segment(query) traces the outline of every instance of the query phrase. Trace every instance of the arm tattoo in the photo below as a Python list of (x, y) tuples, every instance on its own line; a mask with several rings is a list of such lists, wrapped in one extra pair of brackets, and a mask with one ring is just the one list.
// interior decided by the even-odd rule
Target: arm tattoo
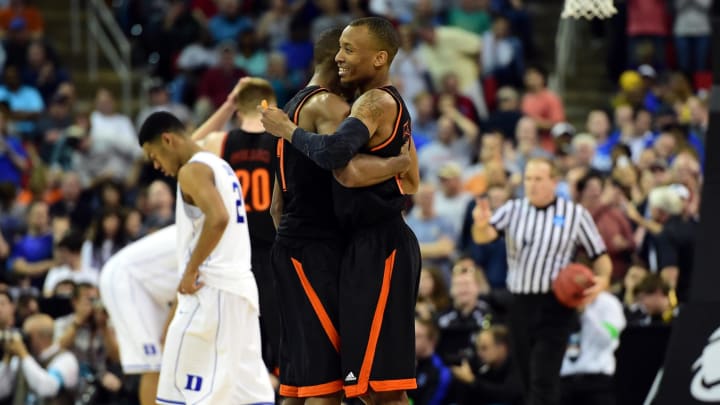
[(374, 121), (379, 125), (379, 120), (383, 114), (382, 101), (383, 93), (378, 90), (371, 90), (361, 99), (359, 104), (356, 105), (356, 111), (355, 116), (362, 119), (366, 119)]

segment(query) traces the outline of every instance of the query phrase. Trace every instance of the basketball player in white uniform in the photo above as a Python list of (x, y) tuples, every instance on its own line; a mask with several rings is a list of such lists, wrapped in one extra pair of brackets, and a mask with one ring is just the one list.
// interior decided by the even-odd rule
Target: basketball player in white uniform
[(127, 246), (112, 256), (102, 269), (100, 280), (100, 291), (103, 303), (113, 323), (119, 345), (122, 369), (125, 374), (141, 374), (139, 396), (141, 405), (154, 405), (161, 363), (161, 338), (170, 310), (170, 303), (175, 301), (179, 282), (177, 254), (177, 228), (173, 225), (157, 231)]
[(201, 148), (185, 135), (185, 129), (177, 118), (167, 112), (156, 112), (148, 117), (139, 132), (139, 142), (156, 167), (169, 175), (176, 176), (178, 181), (176, 212), (178, 267), (181, 273), (177, 309), (167, 331), (156, 403), (161, 404), (274, 404), (274, 394), (261, 357), (257, 288), (250, 267), (250, 242), (241, 187), (234, 172), (226, 162)]

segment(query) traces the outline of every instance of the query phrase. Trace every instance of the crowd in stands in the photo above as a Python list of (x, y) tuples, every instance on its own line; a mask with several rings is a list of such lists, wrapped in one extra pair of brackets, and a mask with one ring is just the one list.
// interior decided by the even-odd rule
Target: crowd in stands
[[(423, 263), (416, 314), (418, 389), (409, 394), (415, 404), (521, 404), (522, 390), (512, 372), (512, 351), (505, 322), (511, 297), (505, 289), (507, 266), (504, 240), (478, 246), (471, 237), (472, 213), (477, 197), (488, 198), (492, 210), (523, 194), (523, 170), (530, 157), (551, 157), (559, 171), (557, 196), (581, 203), (594, 218), (613, 262), (612, 289), (598, 301), (623, 327), (611, 333), (594, 325), (593, 304), (583, 310), (563, 366), (565, 400), (572, 401), (572, 375), (588, 373), (615, 374), (614, 351), (635, 328), (668, 328), (687, 298), (699, 217), (708, 124), (709, 0), (627, 0), (617, 4), (620, 14), (601, 26), (593, 25), (593, 35), (613, 48), (626, 43), (626, 58), (609, 62), (608, 75), (618, 91), (605, 105), (589, 106), (586, 121), (579, 126), (568, 124), (562, 98), (548, 87), (548, 72), (538, 63), (555, 45), (534, 43), (533, 14), (546, 2), (519, 0), (181, 0), (113, 2), (118, 22), (133, 42), (134, 57), (154, 73), (145, 90), (146, 106), (133, 118), (118, 111), (114, 93), (99, 87), (91, 109), (81, 109), (71, 75), (59, 58), (40, 9), (27, 0), (0, 0), (0, 69), (0, 331), (23, 330), (34, 367), (18, 364), (19, 345), (0, 347), (0, 404), (19, 395), (34, 399), (72, 394), (91, 404), (135, 404), (137, 381), (121, 373), (112, 325), (99, 302), (97, 283), (101, 266), (123, 246), (174, 221), (174, 183), (145, 163), (135, 133), (150, 112), (169, 110), (193, 128), (223, 103), (238, 79), (249, 74), (269, 79), (281, 105), (306, 84), (311, 68), (313, 38), (324, 30), (366, 15), (383, 15), (396, 23), (403, 42), (392, 66), (392, 78), (412, 112), (412, 137), (417, 148), (423, 182), (405, 218), (420, 241)], [(608, 355), (602, 370), (589, 370), (578, 359), (587, 344), (583, 334)], [(4, 378), (20, 368), (25, 379)], [(58, 383), (46, 369), (63, 375)]]

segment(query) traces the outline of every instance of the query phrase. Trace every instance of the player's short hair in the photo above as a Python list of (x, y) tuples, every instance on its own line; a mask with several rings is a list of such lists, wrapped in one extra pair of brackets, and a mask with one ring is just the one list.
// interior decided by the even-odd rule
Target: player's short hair
[(276, 95), (269, 81), (261, 78), (254, 77), (249, 79), (249, 81), (238, 93), (235, 101), (238, 112), (243, 113), (252, 113), (257, 111), (257, 106), (264, 100), (271, 104), (276, 104)]
[(180, 135), (184, 135), (185, 131), (185, 127), (179, 119), (171, 113), (163, 111), (159, 111), (151, 114), (142, 125), (138, 135), (138, 140), (141, 147), (146, 143), (155, 141), (164, 133), (172, 133)]
[(354, 20), (348, 25), (352, 27), (365, 26), (374, 38), (380, 50), (385, 50), (388, 54), (388, 64), (390, 64), (395, 56), (400, 46), (400, 37), (398, 32), (389, 20), (379, 17), (367, 17)]
[(343, 27), (335, 27), (322, 31), (315, 43), (314, 46), (313, 62), (315, 66), (322, 65), (330, 63), (334, 63), (334, 59), (339, 49), (339, 40), (343, 30)]

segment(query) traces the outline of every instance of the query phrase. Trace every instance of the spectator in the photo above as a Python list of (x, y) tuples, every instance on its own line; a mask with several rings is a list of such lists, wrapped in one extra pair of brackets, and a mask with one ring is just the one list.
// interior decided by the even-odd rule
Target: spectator
[(267, 79), (271, 85), (278, 101), (278, 105), (282, 105), (289, 100), (293, 92), (302, 86), (302, 82), (305, 78), (302, 72), (297, 70), (288, 71), (286, 55), (280, 52), (273, 52), (268, 56)]
[(215, 66), (218, 62), (219, 57), (217, 49), (214, 47), (210, 33), (205, 29), (201, 29), (197, 37), (194, 41), (183, 48), (179, 55), (176, 63), (178, 68), (186, 72), (192, 72)]
[(285, 0), (271, 0), (269, 8), (260, 17), (256, 32), (260, 42), (267, 44), (270, 50), (275, 50), (279, 49), (280, 45), (289, 39), (289, 31), (290, 23), (295, 13), (306, 4), (306, 1), (299, 1), (289, 2)]
[(451, 373), (435, 350), (438, 340), (439, 331), (433, 322), (429, 320), (421, 320), (416, 318), (415, 323), (415, 345), (417, 365), (416, 370), (418, 385), (417, 389), (408, 392), (408, 396), (414, 405), (443, 405), (451, 383)]
[(515, 137), (517, 148), (513, 164), (519, 171), (524, 171), (526, 163), (531, 159), (535, 157), (551, 158), (553, 156), (542, 148), (539, 143), (539, 135), (537, 126), (534, 120), (528, 117), (522, 117), (517, 123), (515, 131)]
[(588, 170), (592, 167), (592, 164), (595, 160), (597, 145), (595, 137), (590, 134), (584, 133), (580, 133), (575, 136), (572, 141), (572, 147), (575, 157), (574, 167), (581, 167)]
[(520, 110), (520, 102), (518, 92), (513, 87), (505, 86), (499, 89), (497, 93), (497, 110), (492, 112), (483, 126), (486, 132), (491, 132), (498, 131), (503, 134), (506, 140), (512, 140), (516, 134), (516, 128), (519, 121), (523, 116)]
[[(667, 2), (663, 0), (628, 0), (627, 5), (627, 11), (628, 57), (629, 62), (631, 66), (636, 66), (643, 63), (652, 63), (656, 68), (660, 69), (664, 68), (666, 64), (665, 49), (665, 39), (669, 34), (666, 22), (669, 21), (669, 17), (667, 7)], [(649, 43), (652, 49), (653, 58), (649, 61), (641, 60), (639, 53), (639, 47), (644, 43)]]
[(127, 235), (128, 243), (133, 242), (139, 239), (144, 235), (142, 227), (143, 219), (142, 213), (137, 209), (130, 209), (127, 213), (125, 220), (124, 226), (126, 235)]
[(218, 43), (230, 40), (235, 40), (242, 31), (247, 29), (252, 28), (252, 20), (241, 13), (240, 4), (240, 0), (218, 0), (218, 14), (209, 19), (208, 27), (214, 41)]
[[(95, 108), (90, 117), (90, 159), (97, 164), (96, 171), (91, 174), (94, 183), (108, 179), (122, 180), (127, 184), (132, 184), (138, 176), (136, 165), (142, 160), (142, 151), (138, 145), (135, 131), (131, 120), (126, 115), (115, 112), (115, 101), (111, 92), (101, 87), (96, 93)], [(83, 184), (90, 185), (89, 181)]]
[(171, 113), (176, 116), (179, 120), (185, 124), (191, 123), (191, 113), (187, 107), (183, 104), (174, 102), (171, 100), (168, 88), (161, 78), (153, 78), (147, 87), (149, 105), (143, 108), (138, 115), (135, 123), (136, 128), (140, 128), (148, 116), (157, 111), (166, 111)]
[(675, 315), (670, 300), (670, 287), (660, 276), (653, 274), (648, 274), (634, 289), (635, 302), (625, 309), (625, 313), (628, 326), (639, 326), (662, 325), (671, 322)]
[(617, 296), (625, 307), (629, 307), (636, 302), (635, 295), (635, 288), (649, 273), (647, 269), (636, 265), (629, 268), (623, 280), (622, 286)]
[(688, 101), (688, 105), (690, 112), (690, 131), (696, 134), (701, 142), (705, 143), (707, 138), (707, 134), (709, 126), (709, 116), (708, 101), (707, 97), (693, 97)]
[[(424, 178), (433, 181), (432, 179), (437, 179), (437, 174), (442, 166), (448, 162), (452, 161), (461, 165), (461, 167), (467, 167), (470, 159), (469, 152), (473, 143), (478, 133), (478, 129), (476, 125), (464, 117), (456, 109), (449, 109), (449, 114), (444, 114), (437, 120), (437, 138), (424, 147), (418, 154), (418, 159), (421, 173)], [(462, 129), (462, 133), (457, 132), (459, 125)]]
[(453, 72), (447, 72), (442, 79), (440, 89), (435, 99), (438, 111), (443, 114), (446, 109), (451, 107), (457, 110), (466, 118), (477, 124), (480, 122), (480, 116), (472, 98), (460, 92), (459, 87), (458, 75)]
[(3, 73), (4, 85), (0, 86), (0, 100), (4, 100), (9, 105), (15, 129), (23, 136), (28, 137), (32, 134), (36, 126), (35, 122), (44, 108), (43, 98), (35, 88), (21, 84), (18, 68), (15, 66), (6, 66)]
[(69, 75), (67, 71), (58, 65), (57, 61), (52, 59), (49, 55), (49, 50), (47, 45), (41, 41), (37, 40), (30, 43), (28, 48), (27, 65), (23, 68), (21, 76), (23, 84), (36, 88), (40, 93), (45, 103), (49, 102), (51, 98), (55, 94), (61, 83), (69, 81)]
[[(464, 171), (465, 183), (464, 188), (473, 195), (477, 196), (486, 192), (488, 187), (492, 184), (497, 184), (508, 185), (508, 178), (513, 174), (517, 173), (517, 169), (508, 160), (504, 159), (504, 138), (502, 134), (498, 132), (484, 133), (480, 139), (480, 144), (479, 161)], [(513, 182), (517, 181), (516, 177)]]
[(491, 17), (489, 13), (489, 0), (461, 0), (454, 5), (450, 7), (448, 11), (447, 22), (449, 26), (457, 27), (481, 36), (489, 30), (491, 26)]
[(124, 219), (120, 211), (107, 207), (102, 214), (97, 217), (91, 227), (89, 237), (82, 246), (82, 267), (93, 269), (98, 272), (112, 255), (125, 246), (127, 242), (123, 225)]
[(415, 142), (418, 153), (433, 140), (438, 136), (438, 121), (436, 117), (433, 96), (429, 93), (424, 91), (417, 94), (413, 99), (413, 103), (416, 114), (412, 116), (412, 131), (413, 141)]
[(7, 288), (3, 288), (5, 289), (0, 289), (0, 333), (6, 332), (12, 328), (15, 324), (15, 305), (12, 296)]
[[(413, 100), (413, 103), (407, 106), (408, 110), (413, 118), (412, 122), (414, 139), (415, 135), (416, 120), (419, 118), (418, 114), (416, 97), (426, 94), (428, 87), (429, 78), (427, 69), (419, 52), (417, 37), (412, 28), (408, 25), (403, 25), (398, 28), (401, 40), (401, 45), (393, 60), (390, 70), (391, 79), (394, 84), (399, 90), (402, 97), (406, 100)], [(420, 136), (429, 140), (431, 136), (427, 131)], [(428, 117), (422, 119), (426, 122)]]
[(84, 240), (82, 234), (76, 231), (69, 231), (57, 244), (56, 249), (59, 265), (50, 269), (44, 283), (43, 290), (43, 296), (48, 298), (53, 296), (57, 285), (62, 282), (69, 280), (76, 284), (81, 283), (86, 283), (94, 285), (98, 285), (98, 271), (90, 268), (82, 262), (81, 255), (81, 251)]
[(420, 186), (414, 197), (415, 206), (406, 219), (408, 225), (416, 235), (420, 246), (421, 257), (425, 263), (432, 264), (445, 271), (449, 271), (450, 263), (450, 258), (455, 249), (455, 243), (457, 236), (451, 224), (444, 218), (439, 216), (434, 206), (435, 187), (427, 183)]
[(520, 379), (512, 367), (510, 351), (509, 331), (504, 325), (495, 325), (482, 331), (476, 338), (476, 347), (477, 355), (482, 365), (479, 369), (472, 370), (469, 362), (465, 361), (459, 366), (452, 367), (453, 377), (463, 386), (464, 398), (460, 403), (476, 403), (482, 405), (521, 405), (523, 396)]
[(655, 136), (651, 129), (652, 121), (652, 116), (650, 112), (643, 108), (639, 108), (634, 111), (632, 124), (630, 124), (632, 131), (627, 134), (624, 130), (621, 141), (630, 148), (632, 156), (632, 160), (635, 164), (639, 161), (641, 153), (645, 150), (646, 146)]
[(543, 131), (548, 131), (556, 124), (565, 120), (565, 116), (563, 104), (557, 94), (547, 88), (547, 72), (542, 68), (538, 66), (531, 66), (526, 68), (525, 73), (525, 80), (526, 92), (522, 100), (522, 110), (524, 114), (534, 119), (537, 124), (539, 129)]
[(73, 124), (72, 111), (72, 104), (67, 96), (60, 94), (56, 94), (49, 100), (49, 104), (47, 109), (42, 115), (38, 121), (34, 137), (38, 146), (40, 157), (44, 163), (52, 164), (53, 156), (55, 151), (63, 141), (63, 133)]
[(70, 351), (77, 357), (80, 367), (80, 376), (83, 381), (97, 381), (98, 388), (115, 391), (122, 383), (117, 376), (108, 370), (108, 363), (119, 361), (118, 345), (113, 332), (108, 323), (107, 316), (99, 298), (97, 288), (91, 284), (80, 283), (75, 287), (72, 300), (73, 313), (57, 319), (55, 323), (54, 336), (57, 343), (62, 348)]
[(28, 155), (19, 138), (8, 132), (7, 120), (8, 116), (5, 112), (0, 112), (0, 183), (10, 183), (17, 189), (21, 188), (22, 177), (28, 173), (30, 166)]
[(235, 57), (235, 65), (239, 68), (245, 71), (252, 76), (265, 76), (268, 68), (268, 55), (259, 43), (257, 39), (257, 35), (255, 31), (251, 29), (246, 29), (240, 33), (238, 40), (238, 51)]
[[(447, 310), (450, 306), (450, 298), (448, 294), (447, 284), (441, 271), (434, 267), (424, 267), (421, 269), (418, 293), (418, 303), (416, 306), (416, 316), (422, 319), (435, 319), (436, 315)], [(423, 310), (419, 311), (421, 304), (426, 306)], [(423, 312), (425, 308), (427, 311)]]
[(23, 67), (27, 62), (27, 47), (28, 49), (32, 37), (31, 33), (27, 28), (26, 22), (21, 18), (13, 18), (11, 21), (2, 44), (5, 58), (3, 62), (5, 67), (10, 66), (16, 66)]
[(173, 224), (175, 220), (175, 202), (174, 195), (167, 183), (161, 180), (156, 180), (148, 187), (148, 198), (149, 214), (143, 225), (143, 234), (151, 233), (166, 226)]
[(34, 38), (41, 38), (44, 33), (44, 20), (42, 15), (36, 7), (26, 4), (26, 0), (10, 0), (9, 4), (6, 8), (0, 9), (0, 28), (4, 32), (11, 31), (14, 24), (22, 24)]
[(451, 161), (442, 166), (438, 172), (440, 189), (436, 191), (434, 201), (435, 208), (438, 215), (451, 225), (455, 236), (454, 240), (458, 240), (461, 230), (464, 217), (464, 210), (472, 198), (471, 195), (463, 190), (461, 177), (462, 173), (462, 169), (460, 165)]
[(611, 293), (603, 292), (594, 301), (581, 310), (580, 323), (578, 330), (571, 334), (561, 370), (561, 405), (572, 405), (580, 403), (590, 405), (612, 405), (616, 403), (613, 378), (615, 373), (616, 362), (614, 353), (620, 343), (619, 338), (626, 325), (622, 304)]
[(510, 23), (508, 19), (501, 15), (497, 15), (493, 21), (492, 25), (492, 29), (483, 34), (482, 63), (483, 71), (483, 75), (492, 77), (501, 85), (520, 86), (522, 83), (522, 77), (524, 70), (523, 52), (522, 45), (518, 39), (511, 34), (510, 29)]
[(285, 55), (287, 68), (291, 75), (300, 75), (304, 77), (307, 75), (313, 59), (313, 44), (310, 38), (309, 27), (306, 21), (302, 20), (299, 16), (295, 16), (290, 25), (290, 30), (288, 40), (280, 45), (278, 50)]
[[(206, 116), (211, 109), (218, 109), (227, 98), (228, 89), (232, 89), (240, 78), (246, 76), (245, 71), (235, 67), (235, 45), (230, 40), (219, 44), (219, 59), (217, 65), (205, 71), (201, 78), (198, 89), (198, 93), (199, 99), (195, 106), (196, 112), (200, 117)], [(227, 0), (230, 1), (238, 1), (236, 0)]]
[(452, 270), (450, 295), (451, 295), (453, 308), (438, 317), (438, 323), (441, 333), (437, 351), (447, 365), (460, 365), (463, 360), (469, 360), (475, 357), (473, 343), (475, 336), (485, 327), (489, 324), (491, 317), (491, 307), (486, 301), (479, 299), (480, 295), (489, 292), (489, 287), (483, 273), (470, 261), (460, 259)]
[(681, 70), (687, 73), (692, 73), (707, 70), (709, 57), (711, 28), (710, 21), (710, 9), (712, 4), (712, 0), (674, 0), (675, 16), (673, 27), (673, 33), (675, 40), (675, 47), (677, 54), (677, 62)]
[(349, 14), (342, 12), (340, 2), (339, 0), (314, 0), (313, 3), (320, 10), (320, 15), (314, 18), (311, 24), (311, 39), (313, 43), (315, 43), (323, 31), (338, 27), (344, 27), (350, 22), (352, 18)]
[(25, 321), (27, 319), (31, 316), (40, 313), (36, 292), (32, 290), (22, 290), (17, 300), (17, 309), (15, 319), (16, 323), (16, 327), (21, 328)]
[(7, 347), (11, 360), (0, 362), (0, 400), (12, 397), (12, 404), (31, 403), (38, 400), (43, 401), (52, 399), (58, 404), (73, 404), (74, 400), (72, 393), (78, 382), (78, 375), (79, 371), (78, 362), (74, 355), (53, 343), (53, 320), (50, 316), (43, 314), (37, 314), (28, 318), (23, 325), (23, 333), (28, 336), (28, 348), (19, 333), (15, 334)]
[(49, 269), (55, 265), (53, 257), (53, 237), (49, 229), (48, 206), (44, 201), (35, 201), (28, 206), (27, 213), (27, 233), (16, 242), (11, 250), (11, 255), (8, 261), (8, 268), (12, 274), (20, 278), (20, 286), (25, 287), (32, 286), (40, 290), (44, 282), (45, 275)]
[(159, 16), (156, 23), (157, 27), (150, 27), (146, 28), (148, 38), (143, 38), (143, 42), (158, 56), (155, 74), (165, 79), (170, 79), (174, 73), (172, 63), (179, 52), (199, 37), (203, 22), (189, 8), (186, 0), (170, 0), (166, 10)]
[[(429, 27), (420, 28), (417, 32), (422, 41), (419, 47), (419, 54), (428, 70), (435, 87), (440, 88), (447, 74), (452, 73), (457, 76), (458, 90), (473, 101), (475, 108), (481, 117), (487, 117), (488, 113), (480, 84), (478, 80), (479, 74), (478, 63), (481, 45), (481, 38), (477, 35), (459, 28), (438, 26), (433, 28)], [(453, 60), (452, 64), (446, 63)]]
[(614, 147), (618, 142), (620, 137), (620, 133), (611, 135), (611, 124), (608, 116), (606, 112), (602, 110), (592, 110), (588, 115), (586, 124), (588, 133), (594, 137), (597, 143), (596, 150), (592, 163), (592, 167), (602, 172), (608, 173), (612, 167), (612, 160), (611, 153)]

